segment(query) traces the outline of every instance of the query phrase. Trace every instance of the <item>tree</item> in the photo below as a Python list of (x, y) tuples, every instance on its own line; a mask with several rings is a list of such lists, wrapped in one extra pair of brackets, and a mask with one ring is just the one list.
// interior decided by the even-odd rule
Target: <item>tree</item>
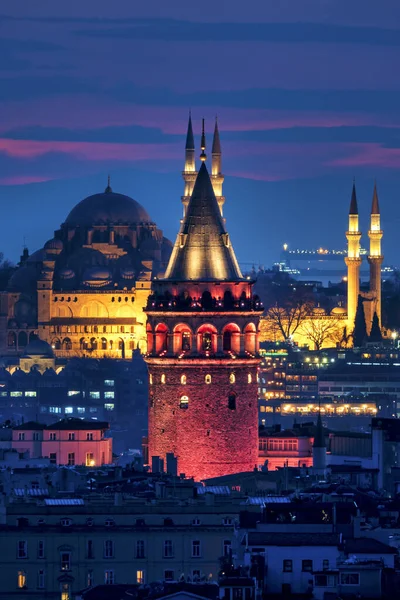
[(354, 325), (353, 336), (353, 343), (354, 347), (360, 347), (364, 344), (367, 339), (367, 331), (365, 317), (363, 301), (361, 296), (359, 295)]
[(310, 316), (312, 309), (312, 304), (308, 299), (299, 297), (301, 298), (288, 299), (285, 303), (280, 304), (276, 301), (275, 305), (269, 308), (266, 313), (266, 319), (269, 320), (271, 327), (281, 334), (285, 341), (289, 340), (295, 333), (306, 319)]
[(378, 315), (377, 316), (376, 310), (374, 313), (369, 339), (370, 342), (373, 342), (378, 343), (382, 341), (382, 335), (380, 327)]
[(16, 269), (15, 265), (6, 259), (4, 259), (4, 255), (0, 251), (0, 290), (2, 291), (6, 289), (9, 280), (11, 276)]
[(326, 342), (330, 341), (332, 345), (336, 346), (338, 338), (343, 337), (343, 332), (340, 327), (341, 322), (338, 318), (324, 316), (326, 317), (316, 317), (307, 319), (301, 327), (301, 333), (305, 338), (313, 343), (315, 350), (321, 350), (325, 343)]

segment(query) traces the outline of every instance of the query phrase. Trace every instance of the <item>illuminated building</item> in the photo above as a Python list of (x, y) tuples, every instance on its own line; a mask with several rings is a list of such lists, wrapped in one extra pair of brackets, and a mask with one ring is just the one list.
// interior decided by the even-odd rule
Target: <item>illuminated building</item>
[(12, 437), (12, 448), (20, 453), (29, 453), (29, 458), (39, 458), (44, 457), (49, 458), (51, 464), (58, 465), (94, 467), (112, 463), (112, 438), (106, 438), (105, 434), (109, 427), (108, 423), (99, 421), (95, 422), (72, 418), (62, 420), (48, 426), (34, 422), (28, 422), (13, 428)]
[(65, 221), (43, 248), (29, 255), (26, 249), (21, 259), (21, 265), (11, 277), (6, 291), (0, 294), (0, 355), (12, 357), (23, 354), (29, 342), (37, 336), (51, 345), (56, 357), (92, 356), (96, 357), (129, 358), (136, 347), (145, 350), (146, 344), (144, 307), (151, 289), (151, 279), (163, 269), (170, 255), (171, 245), (151, 219), (144, 207), (128, 196), (114, 192), (109, 183), (105, 191), (85, 198), (72, 209)]
[[(167, 453), (171, 452), (178, 458), (178, 472), (201, 479), (243, 471), (252, 471), (257, 464), (258, 425), (257, 408), (258, 327), (262, 306), (252, 292), (253, 282), (242, 276), (221, 212), (222, 196), (216, 197), (206, 163), (204, 125), (203, 123), (201, 164), (189, 200), (186, 195), (188, 183), (185, 177), (184, 216), (164, 278), (157, 278), (147, 306), (148, 362), (150, 383), (149, 418), (149, 463), (155, 456), (165, 460)], [(214, 185), (222, 185), (220, 170), (220, 146), (216, 127), (213, 146)], [(185, 169), (189, 163), (193, 170), (191, 122), (189, 122)]]

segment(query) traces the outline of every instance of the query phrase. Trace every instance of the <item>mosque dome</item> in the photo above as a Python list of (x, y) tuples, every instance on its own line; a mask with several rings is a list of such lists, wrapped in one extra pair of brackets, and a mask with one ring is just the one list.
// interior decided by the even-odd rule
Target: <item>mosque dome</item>
[(313, 309), (313, 314), (316, 315), (321, 315), (321, 316), (326, 314), (326, 310), (318, 306)]
[(142, 205), (133, 199), (125, 195), (113, 192), (109, 185), (104, 192), (92, 195), (84, 199), (73, 208), (66, 219), (65, 224), (72, 227), (78, 226), (89, 227), (95, 225), (122, 224), (128, 224), (151, 223), (150, 217)]
[(345, 308), (338, 306), (337, 306), (333, 308), (331, 312), (331, 315), (342, 315), (347, 314), (347, 312)]
[(8, 285), (8, 290), (18, 292), (28, 292), (36, 290), (37, 274), (37, 270), (34, 264), (26, 264), (16, 270), (13, 274), (9, 280)]
[(57, 238), (53, 238), (53, 239), (48, 240), (44, 246), (45, 251), (46, 250), (55, 250), (62, 251), (63, 247), (63, 242)]
[(24, 351), (23, 357), (27, 357), (38, 356), (48, 358), (54, 358), (54, 354), (50, 344), (43, 340), (37, 338), (29, 342)]
[(71, 269), (67, 267), (60, 269), (59, 274), (60, 279), (65, 280), (69, 280), (74, 278), (75, 276), (75, 272)]
[(135, 275), (135, 271), (132, 269), (128, 267), (128, 268), (121, 269), (120, 274), (121, 272), (121, 277), (124, 279), (131, 280), (129, 279), (134, 279)]

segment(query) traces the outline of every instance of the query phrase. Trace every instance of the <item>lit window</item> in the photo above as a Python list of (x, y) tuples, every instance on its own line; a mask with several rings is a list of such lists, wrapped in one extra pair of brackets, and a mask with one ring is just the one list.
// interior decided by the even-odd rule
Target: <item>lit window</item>
[(104, 405), (104, 409), (110, 411), (114, 410), (115, 405), (112, 403), (105, 403)]
[(139, 584), (143, 584), (145, 583), (145, 579), (144, 570), (137, 570), (136, 573), (136, 582)]
[(19, 589), (25, 588), (26, 586), (26, 575), (25, 571), (21, 571), (18, 571), (18, 575), (17, 584)]
[(54, 406), (50, 406), (49, 408), (49, 412), (51, 413), (60, 414), (61, 412), (61, 407)]
[(252, 382), (252, 376), (249, 372), (248, 377), (248, 383), (251, 384)]
[(104, 393), (104, 398), (107, 399), (114, 399), (115, 395), (114, 391), (107, 391), (105, 392)]
[(73, 396), (78, 395), (81, 393), (78, 391), (72, 390), (68, 390), (67, 395), (69, 396)]
[(115, 381), (113, 380), (104, 380), (104, 385), (110, 387), (114, 387), (115, 383)]
[(187, 409), (189, 406), (189, 400), (188, 396), (185, 395), (180, 398), (180, 403), (179, 405), (181, 409)]
[(95, 464), (94, 458), (94, 454), (92, 453), (86, 453), (86, 466), (94, 466)]
[(115, 583), (115, 581), (114, 570), (105, 570), (105, 575), (104, 580), (105, 584), (106, 584), (110, 585)]
[(166, 376), (167, 375), (163, 374), (161, 376), (161, 383), (164, 384), (166, 383)]
[(186, 385), (187, 381), (186, 375), (182, 375), (181, 377), (181, 381), (180, 379), (182, 385)]
[(234, 373), (231, 373), (229, 377), (229, 380), (230, 384), (234, 384), (236, 380), (235, 375)]
[(61, 600), (71, 600), (71, 596), (70, 591), (71, 593), (71, 588), (69, 583), (62, 583), (61, 588)]
[(37, 396), (37, 392), (35, 391), (26, 391), (25, 394), (26, 397), (35, 397)]
[(95, 399), (100, 399), (100, 392), (98, 391), (90, 391), (89, 394), (90, 398)]
[(205, 383), (207, 384), (211, 384), (212, 380), (212, 378), (210, 374), (207, 374), (205, 377)]
[(73, 412), (73, 407), (65, 407), (65, 414), (72, 414)]
[(151, 386), (153, 383), (153, 377), (151, 373), (149, 376), (149, 382)]
[(85, 413), (85, 407), (77, 407), (77, 411), (80, 415), (81, 414)]
[(24, 394), (22, 392), (18, 391), (11, 391), (10, 394), (11, 397), (20, 397)]

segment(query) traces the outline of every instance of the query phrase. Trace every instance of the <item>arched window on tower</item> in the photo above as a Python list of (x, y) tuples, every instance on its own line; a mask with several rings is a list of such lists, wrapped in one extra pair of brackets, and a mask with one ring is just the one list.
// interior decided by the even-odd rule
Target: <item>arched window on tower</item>
[(101, 339), (101, 349), (103, 350), (107, 350), (107, 339), (103, 337)]
[(182, 409), (188, 409), (189, 405), (189, 400), (188, 396), (184, 395), (182, 397), (181, 395), (179, 407)]
[(253, 374), (249, 373), (247, 378), (248, 380), (248, 384), (251, 384), (252, 382), (252, 375)]
[(16, 347), (17, 339), (15, 332), (9, 332), (7, 338), (7, 344), (9, 348), (14, 348)]
[(166, 382), (166, 376), (167, 375), (163, 374), (161, 376), (161, 384), (165, 384)]
[(230, 384), (234, 384), (236, 380), (234, 372), (233, 374), (232, 372), (229, 376), (229, 382)]
[(223, 334), (223, 350), (226, 351), (231, 351), (232, 332), (228, 330), (225, 330)]
[(182, 351), (190, 351), (191, 349), (191, 335), (189, 331), (183, 331), (182, 334)]
[(202, 350), (205, 351), (211, 351), (212, 349), (212, 336), (211, 332), (204, 332), (202, 336)]
[(27, 333), (25, 332), (20, 332), (18, 335), (18, 347), (20, 348), (24, 348), (27, 346), (28, 340)]
[(229, 410), (236, 410), (236, 399), (237, 397), (235, 393), (230, 393), (228, 396), (228, 406)]
[(160, 323), (155, 327), (156, 345), (156, 353), (159, 354), (167, 350), (168, 344), (168, 329), (164, 323)]
[(186, 385), (187, 381), (187, 379), (186, 375), (182, 375), (181, 378), (180, 382), (181, 382), (182, 385)]
[(205, 383), (207, 384), (211, 384), (212, 380), (212, 378), (210, 374), (206, 374), (205, 377)]

